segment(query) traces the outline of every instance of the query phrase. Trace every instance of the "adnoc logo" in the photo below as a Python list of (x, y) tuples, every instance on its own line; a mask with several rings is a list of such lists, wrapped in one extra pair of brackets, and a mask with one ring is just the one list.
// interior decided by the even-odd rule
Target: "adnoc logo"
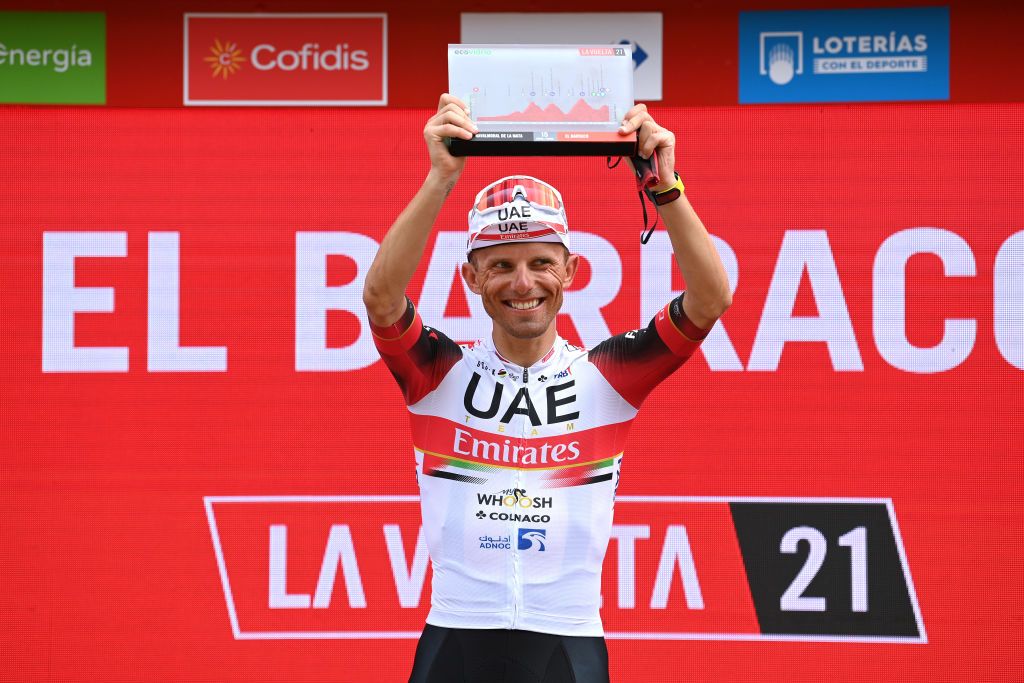
[(519, 528), (518, 533), (518, 550), (531, 550), (541, 552), (546, 551), (546, 529)]
[(236, 43), (228, 42), (223, 43), (217, 38), (210, 49), (211, 55), (203, 59), (211, 66), (213, 77), (221, 77), (225, 79), (239, 70), (246, 59), (238, 48)]
[(185, 14), (184, 103), (190, 105), (363, 105), (386, 104), (386, 14)]

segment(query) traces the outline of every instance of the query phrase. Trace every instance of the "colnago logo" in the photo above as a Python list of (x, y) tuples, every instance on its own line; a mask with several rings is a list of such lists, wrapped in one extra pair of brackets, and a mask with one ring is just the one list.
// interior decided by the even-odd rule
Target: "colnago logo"
[(492, 511), (489, 514), (481, 510), (476, 513), (475, 517), (481, 520), (486, 518), (495, 521), (526, 523), (549, 523), (551, 520), (551, 516), (546, 514), (536, 514)]

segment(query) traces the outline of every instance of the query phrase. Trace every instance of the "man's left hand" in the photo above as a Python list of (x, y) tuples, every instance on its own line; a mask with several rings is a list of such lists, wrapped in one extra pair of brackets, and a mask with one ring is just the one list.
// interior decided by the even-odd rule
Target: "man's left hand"
[(660, 183), (651, 189), (658, 191), (667, 189), (675, 183), (675, 158), (674, 154), (675, 136), (671, 131), (659, 125), (653, 118), (644, 103), (638, 103), (628, 111), (619, 130), (619, 134), (637, 133), (638, 141), (638, 154), (644, 159), (650, 158), (652, 154), (657, 154), (657, 158)]

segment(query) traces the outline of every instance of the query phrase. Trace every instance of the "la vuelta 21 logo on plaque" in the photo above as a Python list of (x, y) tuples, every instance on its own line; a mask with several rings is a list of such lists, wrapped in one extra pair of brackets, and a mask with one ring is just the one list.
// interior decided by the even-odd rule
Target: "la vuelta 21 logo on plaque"
[(386, 14), (185, 14), (184, 103), (188, 105), (282, 105), (305, 106), (328, 105), (384, 105), (387, 101), (386, 76)]

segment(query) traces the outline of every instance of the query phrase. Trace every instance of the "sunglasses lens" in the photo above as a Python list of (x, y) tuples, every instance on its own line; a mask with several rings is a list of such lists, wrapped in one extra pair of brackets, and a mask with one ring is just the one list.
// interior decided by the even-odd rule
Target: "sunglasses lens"
[(477, 205), (477, 210), (481, 211), (510, 202), (518, 195), (523, 195), (526, 201), (537, 205), (550, 207), (557, 210), (562, 208), (561, 203), (555, 191), (550, 186), (529, 178), (515, 177), (500, 181), (484, 191), (483, 195)]

